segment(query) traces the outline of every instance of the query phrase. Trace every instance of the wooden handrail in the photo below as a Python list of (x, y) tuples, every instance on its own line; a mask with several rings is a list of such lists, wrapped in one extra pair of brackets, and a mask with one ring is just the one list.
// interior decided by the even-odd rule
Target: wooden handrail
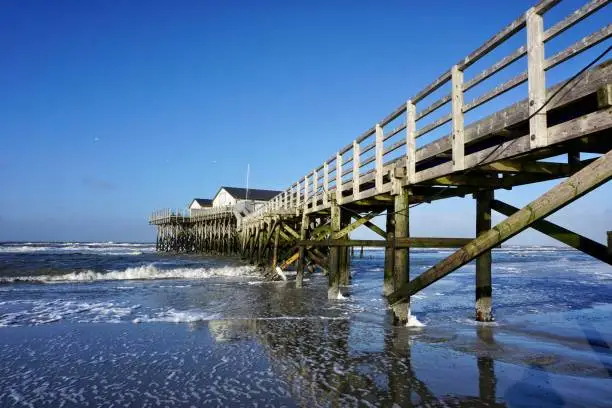
[[(453, 99), (453, 92), (463, 98), (463, 93), (472, 89), (526, 56), (531, 48), (541, 55), (545, 42), (560, 35), (568, 29), (609, 4), (612, 0), (591, 0), (546, 30), (542, 30), (542, 17), (562, 0), (541, 0), (526, 13), (522, 14), (457, 63), (415, 94), (408, 102), (399, 106), (377, 123), (358, 136), (355, 140), (344, 146), (306, 176), (278, 195), (270, 205), (280, 206), (284, 208), (303, 206), (305, 201), (309, 201), (314, 208), (323, 192), (322, 203), (328, 205), (328, 191), (343, 190), (346, 184), (352, 182), (353, 197), (360, 194), (360, 181), (374, 172), (374, 177), (369, 179), (375, 181), (377, 191), (383, 188), (383, 173), (389, 164), (398, 165), (398, 159), (387, 160), (387, 156), (406, 145), (406, 174), (411, 183), (415, 180), (416, 163), (424, 157), (416, 154), (416, 139), (452, 122), (455, 135), (463, 133), (463, 115), (528, 81), (531, 90), (536, 90), (541, 97), (545, 84), (539, 79), (531, 78), (532, 72), (538, 75), (604, 41), (612, 36), (612, 23), (605, 26), (546, 59), (536, 60), (533, 55), (528, 58), (530, 70), (519, 73), (510, 79), (477, 95), (473, 95), (470, 101), (457, 104)], [(526, 34), (523, 45), (464, 81), (463, 72), (528, 26), (528, 16), (532, 18), (530, 35), (533, 41), (535, 34), (537, 43), (528, 43)], [(455, 74), (454, 91), (442, 95), (425, 107), (417, 109), (418, 105), (443, 86), (451, 84)], [(417, 129), (415, 123), (431, 115), (448, 104), (453, 107), (452, 112), (443, 114)], [(453, 146), (453, 160), (457, 161), (462, 155), (463, 145), (471, 140), (467, 137), (447, 146)], [(540, 121), (545, 110), (537, 112), (539, 117), (531, 120), (540, 135), (542, 127)], [(405, 113), (406, 119), (391, 129), (385, 128)], [(404, 131), (407, 137), (387, 143), (391, 139)], [(546, 137), (538, 137), (536, 143), (546, 145)], [(447, 143), (443, 137), (434, 140)], [(343, 196), (338, 194), (338, 201), (342, 202)], [(376, 167), (366, 169), (373, 162)], [(365, 155), (374, 149), (374, 155)], [(458, 74), (461, 79), (457, 88)], [(460, 163), (454, 169), (461, 169)], [(352, 174), (351, 179), (344, 179)]]

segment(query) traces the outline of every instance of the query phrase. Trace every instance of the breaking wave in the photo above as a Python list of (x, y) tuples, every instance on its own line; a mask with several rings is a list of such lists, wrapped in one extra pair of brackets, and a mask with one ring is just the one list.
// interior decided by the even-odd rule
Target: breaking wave
[(252, 266), (228, 266), (213, 268), (189, 268), (159, 269), (154, 264), (144, 265), (145, 266), (132, 267), (119, 271), (98, 272), (89, 270), (58, 275), (50, 275), (30, 276), (1, 278), (0, 282), (8, 283), (21, 282), (81, 282), (102, 281), (125, 280), (144, 280), (167, 279), (205, 279), (213, 277), (243, 277), (252, 276), (256, 273), (256, 268)]
[(56, 254), (67, 253), (77, 253), (120, 256), (127, 255), (141, 255), (144, 253), (154, 252), (155, 248), (154, 244), (130, 243), (117, 243), (109, 242), (103, 243), (99, 242), (83, 243), (76, 243), (72, 242), (62, 243), (44, 243), (6, 243), (0, 244), (0, 253), (15, 254), (42, 253), (52, 253)]

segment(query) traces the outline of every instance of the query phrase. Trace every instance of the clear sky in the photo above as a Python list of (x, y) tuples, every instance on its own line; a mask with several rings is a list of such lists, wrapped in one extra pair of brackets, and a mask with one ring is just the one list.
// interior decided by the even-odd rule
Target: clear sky
[[(325, 160), (531, 6), (533, 0), (501, 1), (282, 1), (15, 1), (0, 2), (0, 240), (78, 240), (151, 241), (155, 233), (146, 220), (152, 210), (164, 207), (185, 207), (193, 197), (211, 197), (221, 185), (244, 186), (247, 163), (251, 166), (251, 187), (283, 189)], [(412, 235), (470, 236), (474, 230), (474, 200), (469, 197), (414, 209), (412, 220)], [(612, 229), (612, 190), (609, 184), (552, 217), (562, 223), (602, 242), (606, 229)], [(547, 189), (550, 184), (500, 193), (500, 197), (517, 206), (526, 203)], [(575, 28), (573, 41), (600, 26), (595, 17)], [(513, 243), (551, 243), (537, 233), (527, 233)], [(584, 2), (567, 0), (568, 5), (550, 14), (553, 21)], [(566, 67), (577, 71), (585, 61)]]

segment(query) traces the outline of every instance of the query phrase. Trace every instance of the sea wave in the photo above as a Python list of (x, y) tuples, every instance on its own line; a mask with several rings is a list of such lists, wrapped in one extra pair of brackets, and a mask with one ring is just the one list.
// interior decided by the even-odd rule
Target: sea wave
[(98, 272), (89, 270), (57, 275), (46, 275), (34, 276), (12, 277), (1, 278), (0, 282), (8, 283), (21, 282), (80, 282), (103, 281), (126, 280), (144, 280), (167, 279), (204, 279), (214, 277), (240, 277), (253, 276), (257, 269), (252, 266), (226, 266), (214, 268), (189, 268), (159, 269), (154, 264), (142, 265), (144, 266), (130, 267), (121, 271), (116, 270), (104, 272)]
[(78, 243), (68, 242), (66, 243), (10, 243), (0, 244), (0, 253), (10, 254), (33, 253), (79, 253), (109, 255), (140, 255), (146, 252), (154, 252), (156, 247), (152, 244), (128, 243)]

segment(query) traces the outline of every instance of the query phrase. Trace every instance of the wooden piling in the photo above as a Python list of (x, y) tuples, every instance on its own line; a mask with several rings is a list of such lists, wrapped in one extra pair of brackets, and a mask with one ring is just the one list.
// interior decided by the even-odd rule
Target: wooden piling
[(273, 233), (274, 233), (274, 240), (271, 265), (272, 270), (275, 270), (278, 264), (278, 256), (279, 244), (280, 236), (281, 224), (280, 226), (281, 221), (279, 220), (277, 225)]
[[(386, 296), (393, 292), (395, 288), (393, 283), (394, 279), (394, 254), (395, 252), (393, 247), (389, 246), (385, 247), (384, 266), (383, 294)], [(386, 221), (387, 241), (395, 242), (394, 214), (392, 209), (388, 209), (386, 213)], [(363, 258), (363, 245), (361, 248), (361, 255)]]
[[(329, 249), (329, 265), (328, 272), (329, 270), (328, 279), (328, 299), (333, 300), (338, 299), (339, 295), (340, 276), (339, 265), (340, 248), (337, 246), (331, 246)], [(331, 218), (330, 223), (332, 235), (336, 232), (340, 231), (341, 227), (340, 208), (336, 199), (336, 194), (332, 194), (330, 202), (330, 208)]]
[[(298, 262), (296, 276), (296, 287), (300, 289), (303, 285), (303, 281), (305, 264), (305, 253), (306, 251), (304, 246), (299, 246)], [(303, 211), (302, 216), (300, 227), (300, 239), (306, 239), (308, 228), (309, 222), (309, 218), (305, 211)]]
[[(394, 196), (394, 207), (393, 218), (395, 238), (405, 238), (409, 237), (409, 200), (410, 190), (407, 188), (401, 188), (399, 194)], [(394, 289), (398, 289), (403, 285), (409, 282), (409, 248), (394, 249), (393, 282)], [(394, 324), (399, 325), (405, 325), (408, 321), (410, 310), (410, 297), (405, 297), (401, 302), (397, 302), (392, 306), (394, 317)]]
[[(339, 266), (340, 284), (345, 286), (350, 284), (350, 272), (348, 250), (349, 252), (349, 247), (344, 247), (339, 249)], [(341, 229), (348, 227), (351, 223), (351, 215), (346, 211), (341, 211), (340, 217), (341, 219)], [(346, 241), (350, 240), (349, 233), (340, 239)]]
[[(491, 250), (485, 252), (476, 259), (476, 276), (475, 281), (476, 285), (475, 296), (475, 312), (476, 320), (486, 322), (493, 320), (492, 309), (492, 279), (491, 275), (492, 261)], [(484, 190), (476, 193), (476, 237), (491, 229), (491, 202), (493, 199), (493, 190)]]

